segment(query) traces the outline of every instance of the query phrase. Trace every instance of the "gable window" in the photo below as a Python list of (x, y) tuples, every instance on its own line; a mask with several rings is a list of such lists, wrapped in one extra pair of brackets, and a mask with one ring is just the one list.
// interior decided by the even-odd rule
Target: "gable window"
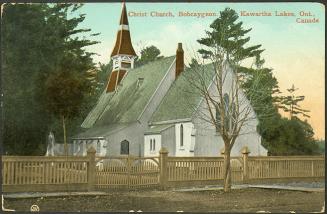
[(183, 137), (183, 124), (181, 124), (180, 129), (180, 147), (183, 147), (184, 146)]
[(128, 155), (129, 153), (129, 142), (126, 140), (125, 140), (121, 142), (121, 153), (120, 151), (121, 155)]

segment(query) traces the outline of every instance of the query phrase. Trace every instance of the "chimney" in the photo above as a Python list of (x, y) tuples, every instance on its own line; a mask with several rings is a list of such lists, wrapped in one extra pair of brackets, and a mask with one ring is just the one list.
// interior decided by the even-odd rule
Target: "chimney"
[(183, 73), (184, 67), (184, 52), (182, 47), (182, 43), (178, 43), (178, 47), (176, 53), (176, 73), (175, 78), (177, 78), (182, 71)]

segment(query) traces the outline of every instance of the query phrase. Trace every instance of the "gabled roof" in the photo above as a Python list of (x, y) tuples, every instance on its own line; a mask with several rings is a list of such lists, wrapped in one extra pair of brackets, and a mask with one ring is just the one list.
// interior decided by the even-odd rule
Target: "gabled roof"
[(174, 82), (161, 102), (159, 106), (155, 112), (150, 119), (150, 123), (156, 123), (166, 121), (171, 121), (189, 118), (192, 118), (194, 111), (200, 103), (202, 97), (196, 88), (193, 82), (198, 82), (198, 76), (196, 72), (200, 71), (205, 73), (201, 76), (207, 88), (212, 81), (215, 73), (212, 64), (207, 64), (201, 66), (197, 69), (186, 68), (179, 76)]
[(102, 95), (101, 95), (97, 104), (88, 115), (82, 125), (83, 128), (87, 128), (103, 126), (120, 123), (131, 123), (136, 121), (142, 112), (164, 76), (168, 71), (176, 56), (171, 56), (155, 61), (134, 69), (129, 70), (125, 77), (118, 88), (117, 92), (106, 93), (105, 90)]

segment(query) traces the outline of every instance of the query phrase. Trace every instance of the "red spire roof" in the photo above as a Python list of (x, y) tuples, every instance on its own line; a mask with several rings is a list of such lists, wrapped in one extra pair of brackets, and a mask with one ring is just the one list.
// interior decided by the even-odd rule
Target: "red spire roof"
[(128, 25), (128, 21), (126, 7), (125, 2), (123, 2), (121, 16), (120, 21), (120, 25)]
[(128, 55), (137, 56), (132, 45), (131, 40), (128, 24), (127, 12), (125, 3), (123, 2), (121, 15), (120, 22), (120, 27), (117, 33), (116, 42), (113, 50), (111, 54), (111, 57), (119, 54), (123, 54)]

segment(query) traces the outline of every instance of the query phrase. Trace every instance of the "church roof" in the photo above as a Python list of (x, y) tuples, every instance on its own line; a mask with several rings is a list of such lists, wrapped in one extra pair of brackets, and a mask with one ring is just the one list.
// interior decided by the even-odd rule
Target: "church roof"
[(81, 127), (85, 128), (89, 128), (93, 126), (93, 125), (100, 116), (104, 109), (109, 103), (109, 102), (114, 94), (114, 92), (110, 93), (107, 93), (105, 89), (99, 98), (97, 103), (84, 120), (82, 124), (81, 123)]
[(171, 56), (147, 64), (140, 67), (129, 70), (125, 77), (122, 81), (120, 86), (118, 86), (118, 91), (109, 93), (103, 92), (99, 99), (97, 105), (92, 110), (83, 122), (82, 127), (85, 128), (104, 126), (121, 123), (130, 123), (136, 121), (142, 112), (164, 76), (175, 59), (175, 56)]
[(195, 88), (194, 82), (198, 82), (199, 77), (196, 72), (196, 70), (201, 70), (206, 75), (201, 75), (202, 79), (208, 88), (213, 79), (215, 73), (212, 64), (201, 65), (200, 69), (196, 69), (186, 68), (174, 82), (161, 102), (159, 106), (155, 112), (150, 119), (150, 123), (154, 123), (167, 121), (171, 121), (183, 119), (192, 118), (194, 112), (200, 103), (202, 96), (199, 94), (198, 89)]

